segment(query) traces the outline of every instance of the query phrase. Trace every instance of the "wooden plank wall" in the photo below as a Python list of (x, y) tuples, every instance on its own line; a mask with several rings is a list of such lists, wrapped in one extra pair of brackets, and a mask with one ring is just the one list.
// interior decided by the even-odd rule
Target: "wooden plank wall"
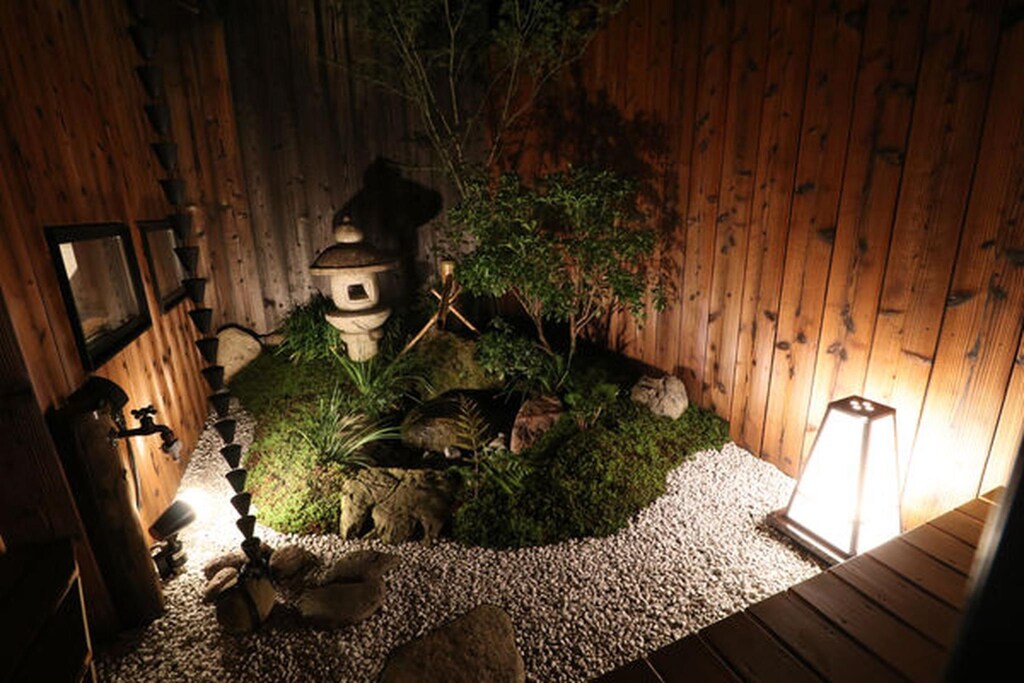
[(265, 322), (261, 331), (272, 329), (294, 305), (303, 302), (324, 283), (314, 281), (307, 270), (318, 252), (332, 242), (332, 219), (345, 206), (376, 246), (400, 250), (406, 257), (406, 268), (422, 277), (431, 273), (427, 263), (413, 261), (431, 252), (434, 232), (426, 226), (416, 230), (422, 206), (440, 200), (430, 195), (444, 190), (440, 175), (432, 169), (427, 144), (416, 139), (414, 115), (404, 101), (359, 78), (354, 63), (372, 50), (351, 26), (345, 3), (326, 0), (279, 0), (257, 3), (225, 3), (224, 20), (240, 146), (240, 158), (249, 190), (252, 213), (254, 259)]
[[(634, 0), (602, 31), (514, 156), (525, 171), (571, 161), (603, 163), (639, 177), (669, 245), (665, 254), (675, 292), (667, 310), (652, 313), (644, 327), (620, 315), (613, 321), (614, 347), (683, 378), (692, 398), (730, 420), (734, 440), (793, 475), (798, 472), (829, 401), (857, 392), (896, 407), (906, 490), (906, 523), (914, 524), (1004, 481), (1023, 427), (1024, 355), (1020, 169), (1020, 0), (692, 0)], [(439, 179), (422, 168), (429, 159), (413, 139), (415, 120), (402, 104), (357, 80), (349, 66), (371, 47), (360, 43), (341, 1), (279, 0), (226, 9), (227, 48), (244, 173), (249, 188), (253, 258), (267, 327), (314, 288), (305, 266), (327, 239), (331, 216), (363, 186), (364, 172), (378, 157), (397, 161), (403, 177), (439, 189)], [(429, 229), (421, 228), (414, 243), (421, 259), (432, 243)], [(379, 230), (374, 239), (409, 248)]]
[[(0, 3), (0, 178), (0, 283), (40, 409), (58, 406), (87, 377), (76, 350), (44, 235), (44, 226), (109, 221), (129, 223), (154, 325), (96, 372), (125, 388), (132, 407), (154, 404), (159, 422), (168, 424), (182, 440), (186, 456), (191, 451), (207, 415), (205, 383), (199, 373), (200, 360), (192, 342), (197, 336), (186, 313), (193, 304), (184, 302), (162, 315), (155, 293), (135, 221), (162, 218), (171, 210), (157, 182), (163, 176), (148, 145), (157, 140), (142, 111), (148, 100), (134, 72), (141, 61), (127, 32), (131, 22), (124, 2), (41, 0), (34, 2)], [(219, 188), (215, 199), (191, 208), (200, 230), (233, 235), (232, 212), (248, 198), (239, 175), (216, 175), (212, 160), (236, 159), (233, 140), (223, 131), (199, 124), (179, 127), (179, 138), (203, 135), (190, 149), (186, 171), (190, 187), (201, 181)], [(160, 451), (158, 437), (131, 439), (142, 482), (142, 523), (148, 526), (174, 497), (187, 457), (176, 463)], [(203, 75), (221, 97), (215, 104), (231, 112), (224, 52), (208, 51), (201, 34), (192, 35), (188, 68), (215, 70)], [(244, 266), (251, 258), (235, 251), (231, 272), (236, 284), (222, 285), (259, 297), (241, 287)], [(173, 38), (163, 37), (160, 49), (176, 47)], [(233, 115), (225, 114), (221, 119), (233, 128)], [(194, 93), (176, 93), (175, 98), (192, 97)]]
[[(938, 0), (796, 0), (675, 3), (665, 0), (633, 0), (594, 43), (584, 60), (582, 80), (592, 100), (606, 99), (631, 121), (641, 117), (665, 123), (676, 173), (657, 177), (665, 211), (677, 210), (673, 276), (678, 290), (674, 301), (640, 328), (618, 324), (616, 346), (684, 379), (692, 399), (731, 420), (733, 439), (791, 474), (797, 474), (829, 401), (857, 392), (896, 407), (906, 484), (905, 523), (915, 524), (1004, 481), (1022, 431), (1024, 290), (1022, 156), (1021, 3)], [(669, 78), (647, 86), (666, 89), (668, 97), (636, 103), (640, 77), (631, 66), (667, 63)], [(667, 22), (671, 25), (672, 49), (658, 42)]]

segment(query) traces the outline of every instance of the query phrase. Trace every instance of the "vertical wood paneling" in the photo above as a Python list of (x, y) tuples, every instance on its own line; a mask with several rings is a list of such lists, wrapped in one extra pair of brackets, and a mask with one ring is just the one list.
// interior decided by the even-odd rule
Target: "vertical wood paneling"
[(764, 97), (751, 227), (749, 233), (732, 405), (730, 416), (732, 438), (757, 452), (762, 439), (768, 396), (790, 211), (795, 183), (795, 172), (807, 79), (814, 11), (812, 1), (777, 1), (773, 5), (768, 67)]
[[(695, 133), (695, 109), (692, 105), (697, 89), (697, 63), (700, 52), (692, 46), (699, 45), (701, 8), (701, 3), (659, 3), (671, 5), (674, 37), (671, 53), (671, 71), (664, 89), (669, 93), (668, 107), (665, 113), (668, 136), (667, 142), (671, 163), (666, 170), (666, 196), (675, 198), (665, 208), (675, 220), (684, 215), (688, 207), (692, 155)], [(682, 311), (682, 293), (684, 285), (686, 238), (685, 226), (677, 223), (664, 229), (664, 241), (667, 285), (670, 296), (665, 307), (651, 322), (656, 326), (655, 355), (657, 365), (670, 373), (678, 373), (680, 348), (679, 339)]]
[(898, 1), (869, 3), (855, 99), (849, 148), (814, 377), (804, 452), (806, 456), (831, 398), (862, 393), (878, 309), (879, 295), (888, 259), (894, 211), (900, 185), (928, 3), (924, 0), (909, 2)]
[(1024, 395), (1024, 333), (1022, 333), (1020, 345), (1013, 362), (1013, 370), (1008, 384), (988, 460), (985, 464), (984, 474), (980, 489), (983, 493), (1002, 485), (1008, 481), (1019, 446), (1024, 440), (1024, 400), (1020, 400)]
[(999, 4), (933, 0), (926, 36), (907, 153), (864, 393), (897, 409), (899, 451), (905, 467), (911, 455), (921, 407), (932, 370), (946, 299), (955, 304), (959, 295), (950, 291), (950, 281), (975, 164), (999, 30)]
[[(42, 228), (47, 225), (120, 220), (131, 225), (134, 247), (147, 285), (151, 280), (135, 221), (162, 217), (170, 210), (156, 181), (162, 176), (147, 146), (156, 139), (143, 115), (143, 105), (148, 102), (133, 72), (139, 60), (126, 31), (130, 21), (122, 3), (84, 3), (41, 2), (4, 4), (0, 21), (3, 37), (0, 126), (4, 137), (0, 207), (4, 217), (4, 239), (0, 254), (0, 284), (11, 306), (12, 319), (28, 364), (37, 400), (42, 408), (58, 404), (86, 377), (78, 359)], [(171, 426), (190, 450), (206, 417), (205, 395), (192, 342), (196, 336), (185, 314), (187, 303), (161, 315), (153, 289), (147, 286), (147, 300), (154, 326), (96, 372), (124, 386), (133, 405), (154, 404), (161, 420)], [(184, 463), (173, 462), (159, 450), (159, 440), (138, 438), (131, 442), (143, 479), (143, 523), (151, 522), (172, 499)], [(225, 158), (235, 143), (227, 138), (219, 147)], [(226, 79), (216, 85), (229, 103)], [(237, 186), (233, 194), (245, 200), (245, 186)], [(238, 253), (232, 271), (245, 260)], [(221, 119), (233, 127), (233, 115)]]
[(1024, 268), (1012, 258), (1024, 241), (1024, 90), (1021, 86), (1020, 66), (1024, 57), (1024, 23), (1018, 23), (1003, 35), (991, 90), (999, 95), (991, 98), (952, 282), (953, 296), (964, 301), (946, 307), (932, 373), (922, 410), (908, 476), (905, 504), (914, 514), (909, 523), (922, 523), (937, 512), (978, 494), (986, 461), (977, 456), (976, 446), (992, 440), (1004, 398), (993, 387), (1007, 386), (1021, 336), (1024, 313)]
[(747, 252), (748, 234), (758, 148), (770, 21), (771, 3), (739, 3), (736, 7), (731, 40), (730, 73), (721, 186), (715, 218), (715, 245), (707, 321), (707, 343), (704, 372), (705, 402), (720, 414), (730, 415), (733, 383), (737, 360), (737, 348)]
[(689, 395), (699, 402), (705, 390), (704, 361), (716, 238), (717, 212), (721, 178), (730, 76), (730, 53), (734, 7), (733, 2), (713, 2), (707, 4), (701, 20), (701, 35), (695, 106), (695, 136), (691, 156), (691, 169), (687, 211), (682, 215), (686, 234), (685, 270), (683, 278), (681, 323), (679, 334), (680, 349), (678, 362)]
[(791, 472), (799, 467), (823, 305), (835, 231), (839, 194), (842, 186), (853, 97), (861, 42), (864, 5), (860, 0), (839, 3), (819, 2), (817, 7), (802, 128), (788, 238), (769, 395), (761, 454)]
[[(43, 0), (0, 4), (0, 227), (0, 285), (28, 371), (38, 409), (58, 406), (87, 377), (77, 353), (44, 234), (44, 226), (113, 221), (129, 224), (153, 326), (95, 372), (121, 385), (129, 395), (130, 407), (152, 404), (158, 409), (158, 421), (171, 426), (190, 453), (206, 418), (205, 385), (199, 373), (199, 359), (193, 343), (197, 335), (186, 313), (191, 303), (182, 303), (166, 313), (160, 312), (136, 222), (160, 218), (172, 211), (157, 182), (163, 176), (148, 146), (158, 138), (144, 117), (143, 106), (150, 103), (134, 72), (141, 60), (126, 31), (131, 22), (123, 2)], [(178, 88), (169, 94), (174, 111), (202, 110), (179, 129), (182, 169), (190, 188), (212, 199), (191, 208), (201, 240), (213, 235), (226, 246), (217, 269), (204, 262), (201, 274), (222, 277), (211, 283), (210, 292), (237, 303), (231, 319), (260, 324), (253, 305), (261, 305), (261, 291), (247, 285), (248, 270), (255, 267), (250, 239), (244, 231), (248, 193), (237, 165), (237, 146), (224, 49), (215, 24), (189, 35), (195, 42), (191, 53), (195, 89)], [(160, 450), (157, 437), (134, 438), (123, 447), (132, 449), (142, 481), (140, 518), (145, 527), (173, 500), (186, 459), (176, 463)], [(181, 74), (180, 51), (165, 33), (158, 55), (166, 75)], [(29, 486), (39, 465), (30, 458), (14, 459), (5, 476)], [(74, 505), (64, 491), (52, 487), (46, 505), (74, 514)], [(97, 607), (94, 589), (87, 596), (91, 613)], [(185, 99), (204, 97), (205, 110)]]

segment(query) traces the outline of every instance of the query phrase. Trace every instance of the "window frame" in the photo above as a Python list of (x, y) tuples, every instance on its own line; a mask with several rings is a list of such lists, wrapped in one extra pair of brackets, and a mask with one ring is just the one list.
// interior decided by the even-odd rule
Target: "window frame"
[[(102, 366), (151, 327), (152, 321), (129, 227), (124, 223), (110, 222), (52, 226), (47, 225), (44, 229), (58, 283), (80, 358), (86, 371), (91, 372)], [(100, 337), (90, 345), (87, 341), (61, 250), (61, 245), (103, 238), (120, 238), (127, 271), (130, 293), (134, 296), (138, 313), (119, 327)]]
[[(166, 313), (183, 301), (186, 297), (186, 290), (183, 282), (179, 281), (178, 286), (164, 296), (161, 293), (156, 273), (153, 250), (149, 241), (151, 233), (165, 230), (170, 232), (173, 238), (175, 248), (183, 246), (169, 220), (165, 219), (141, 220), (136, 222), (142, 237), (143, 249), (149, 270), (149, 280), (162, 314)], [(173, 253), (172, 258), (177, 258)]]

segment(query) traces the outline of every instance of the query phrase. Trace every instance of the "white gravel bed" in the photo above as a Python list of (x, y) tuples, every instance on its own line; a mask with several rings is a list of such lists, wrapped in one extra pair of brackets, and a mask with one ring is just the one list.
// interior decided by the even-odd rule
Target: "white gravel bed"
[[(765, 527), (765, 515), (785, 504), (793, 480), (734, 444), (700, 454), (669, 474), (667, 493), (638, 515), (630, 526), (611, 537), (568, 542), (552, 546), (505, 551), (465, 547), (452, 542), (390, 546), (374, 541), (346, 541), (335, 535), (294, 536), (259, 526), (257, 534), (274, 547), (296, 542), (330, 561), (354, 549), (367, 548), (389, 551), (402, 559), (386, 576), (387, 592), (382, 609), (364, 623), (342, 630), (313, 630), (286, 613), (276, 614), (255, 634), (234, 637), (220, 632), (212, 606), (201, 604), (205, 561), (237, 547), (241, 537), (233, 523), (237, 516), (229, 503), (231, 489), (222, 475), (229, 469), (219, 454), (220, 438), (208, 427), (197, 447), (182, 483), (182, 495), (199, 506), (202, 517), (181, 534), (189, 557), (185, 572), (164, 585), (167, 613), (140, 632), (127, 635), (98, 655), (97, 670), (101, 681), (268, 681), (375, 681), (391, 649), (482, 603), (496, 604), (511, 614), (529, 681), (583, 681), (664, 645), (817, 573), (820, 567)], [(253, 421), (237, 411), (239, 443), (251, 441)]]

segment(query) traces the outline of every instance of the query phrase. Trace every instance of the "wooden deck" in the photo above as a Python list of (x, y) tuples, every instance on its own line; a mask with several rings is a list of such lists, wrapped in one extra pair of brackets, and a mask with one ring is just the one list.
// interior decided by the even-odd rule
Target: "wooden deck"
[(965, 504), (877, 548), (834, 567), (829, 570), (595, 680), (600, 683), (666, 683), (704, 681), (775, 681), (797, 683), (802, 681), (879, 682), (909, 680), (926, 682), (939, 681), (956, 636), (958, 618), (965, 605), (967, 580), (986, 519), (1003, 494), (1000, 488)]

